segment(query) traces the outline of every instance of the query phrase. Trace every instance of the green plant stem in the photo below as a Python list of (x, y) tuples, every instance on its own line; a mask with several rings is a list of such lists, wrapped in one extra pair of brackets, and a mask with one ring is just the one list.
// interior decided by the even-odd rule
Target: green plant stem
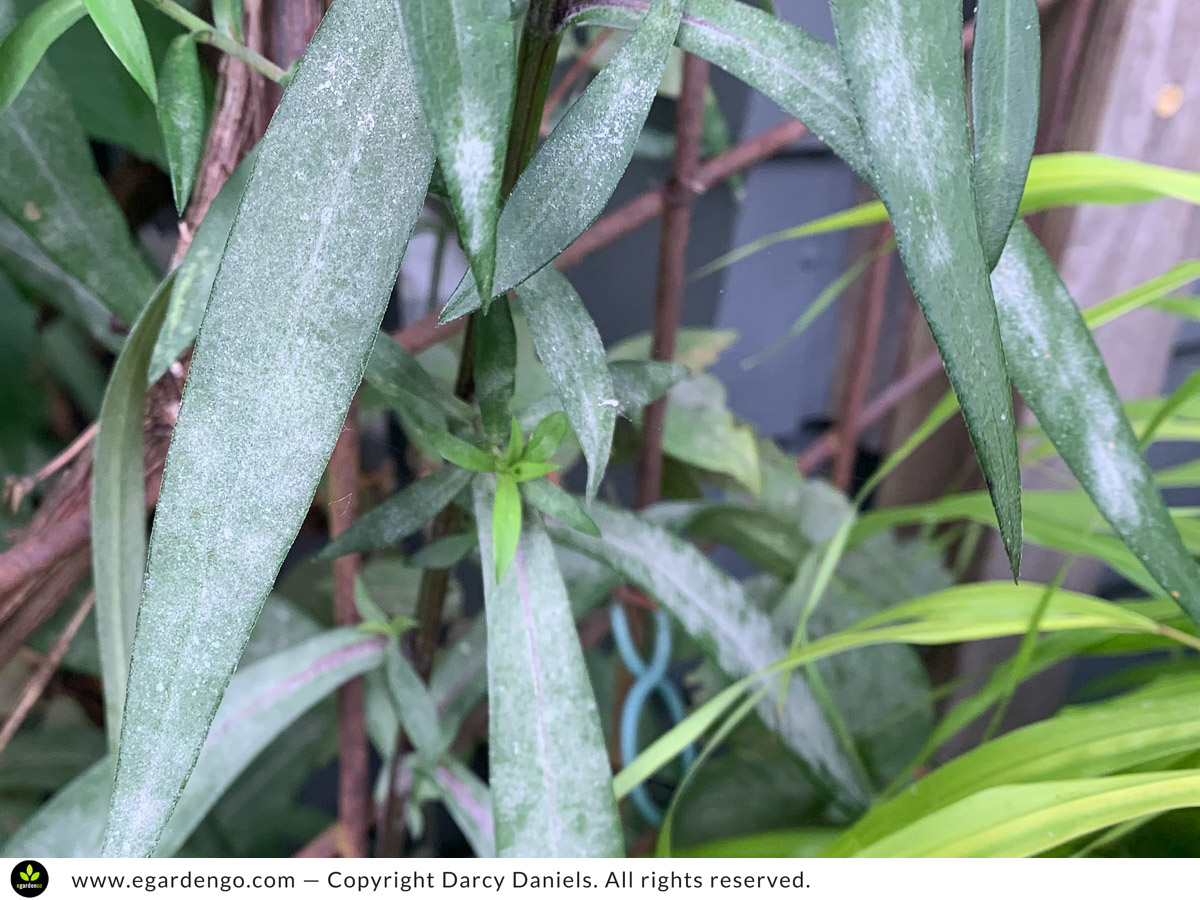
[[(534, 152), (546, 97), (560, 39), (552, 30), (553, 4), (544, 0), (533, 0), (522, 36), (518, 60), (516, 99), (501, 191), (507, 197)], [(450, 569), (428, 569), (423, 572), (417, 600), (417, 626), (412, 651), (415, 668), (423, 680), (428, 680), (438, 643), (450, 574)], [(378, 856), (400, 856), (401, 833), (399, 785), (400, 763), (408, 743), (402, 729), (398, 734), (390, 769), (388, 795), (381, 824)], [(465, 400), (474, 394), (473, 336), (477, 313), (468, 318), (455, 386), (455, 395)], [(460, 530), (464, 513), (452, 503), (436, 516), (430, 528), (430, 540), (434, 541)]]
[(196, 41), (208, 44), (237, 59), (274, 82), (281, 83), (286, 80), (289, 72), (239, 42), (217, 30), (214, 25), (195, 15), (172, 0), (143, 0), (148, 4), (187, 28), (193, 35)]

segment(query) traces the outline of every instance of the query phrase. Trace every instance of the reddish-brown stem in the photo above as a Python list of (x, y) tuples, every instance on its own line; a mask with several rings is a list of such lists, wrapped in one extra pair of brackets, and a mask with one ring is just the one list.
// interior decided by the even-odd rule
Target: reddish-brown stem
[[(689, 53), (684, 60), (683, 84), (676, 111), (675, 148), (671, 174), (662, 195), (664, 204), (659, 252), (654, 324), (650, 358), (661, 361), (673, 361), (675, 354), (676, 335), (681, 322), (686, 282), (686, 255), (694, 196), (697, 192), (695, 178), (698, 169), (704, 118), (704, 99), (708, 75), (708, 62)], [(660, 498), (662, 477), (662, 436), (667, 400), (664, 396), (646, 408), (643, 421), (642, 444), (637, 467), (637, 505), (641, 507), (654, 503)]]
[[(365, 726), (364, 682), (361, 677), (349, 681), (338, 690), (337, 701), (339, 752), (339, 778), (338, 811), (344, 855), (361, 858), (368, 855), (368, 833), (370, 826), (370, 797), (368, 744)], [(359, 447), (357, 401), (351, 405), (328, 465), (329, 498), (328, 517), (330, 539), (335, 539), (354, 523), (358, 515)], [(335, 624), (343, 626), (355, 625), (360, 621), (355, 602), (355, 583), (361, 563), (360, 555), (348, 554), (333, 560)]]
[[(861, 429), (859, 421), (874, 370), (887, 299), (887, 285), (891, 270), (892, 253), (885, 252), (878, 256), (869, 267), (865, 288), (863, 313), (857, 329), (850, 360), (850, 375), (836, 418), (838, 434), (832, 477), (832, 483), (844, 492), (849, 490), (856, 454), (856, 445)], [(890, 240), (892, 231), (890, 224), (884, 223), (877, 227), (877, 245), (882, 246)]]
[[(876, 423), (895, 408), (905, 398), (943, 368), (938, 354), (931, 354), (870, 401), (862, 410), (855, 423), (856, 428), (860, 431)], [(839, 433), (837, 429), (830, 429), (797, 457), (797, 464), (800, 472), (807, 475), (813, 473), (832, 456), (839, 446)]]
[(94, 592), (89, 592), (56, 640), (47, 656), (43, 659), (23, 690), (17, 704), (0, 729), (0, 754), (5, 749), (20, 727), (25, 718), (41, 696), (64, 658), (71, 642), (82, 625), (88, 613), (94, 604)]

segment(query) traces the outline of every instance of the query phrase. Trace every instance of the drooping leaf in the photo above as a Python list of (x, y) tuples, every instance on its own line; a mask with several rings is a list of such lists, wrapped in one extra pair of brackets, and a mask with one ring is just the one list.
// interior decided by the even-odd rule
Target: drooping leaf
[(552, 268), (547, 268), (525, 282), (517, 291), (520, 306), (541, 359), (555, 385), (565, 413), (576, 435), (588, 464), (587, 498), (594, 497), (607, 466), (618, 407), (600, 336), (582, 301), (564, 276)]
[(387, 399), (394, 400), (397, 392), (404, 392), (463, 422), (470, 422), (472, 414), (469, 406), (427, 371), (416, 358), (390, 336), (381, 335), (374, 345), (365, 374), (366, 380)]
[(990, 490), (1014, 575), (1019, 571), (1021, 540), (1020, 478), (1010, 386), (977, 218), (966, 116), (961, 47), (962, 9), (947, 0), (882, 0), (833, 0), (831, 7), (841, 55), (875, 175), (874, 186), (889, 211), (908, 276), (943, 359)]
[(113, 52), (153, 102), (158, 102), (155, 74), (148, 44), (142, 24), (132, 0), (83, 0), (88, 13)]
[(520, 490), (523, 498), (543, 513), (571, 528), (597, 538), (601, 536), (599, 528), (576, 498), (546, 479), (537, 479), (523, 483)]
[(1161, 586), (1176, 599), (1194, 621), (1200, 622), (1200, 568), (1185, 548), (1124, 413), (1099, 352), (1070, 295), (1037, 240), (1024, 225), (1018, 224), (1010, 235), (1008, 247), (993, 275), (1000, 321), (1011, 364), (1010, 370), (1016, 387), (1084, 489), (1120, 537)]
[[(111, 323), (114, 315), (131, 324), (157, 283), (130, 238), (122, 214), (98, 173), (86, 138), (53, 71), (43, 65), (31, 74), (24, 88), (0, 118), (0, 265), (20, 284), (88, 327), (96, 338), (114, 350), (120, 345)], [(13, 21), (8, 1), (0, 5), (0, 32)]]
[(0, 116), (5, 111), (20, 91), (51, 44), (86, 13), (81, 0), (47, 0), (29, 14), (0, 41)]
[(540, 522), (533, 516), (524, 528), (513, 563), (501, 580), (495, 579), (496, 562), (491, 531), (494, 483), (490, 475), (474, 479), (475, 508), (485, 589), (488, 642), (489, 764), (497, 854), (503, 857), (622, 856), (624, 847), (598, 713), (554, 550)]
[(407, 43), (421, 100), (475, 282), (486, 299), (491, 300), (496, 258), (496, 229), (501, 206), (501, 186), (516, 84), (515, 70), (516, 48), (509, 0), (401, 0)]
[(1040, 105), (1040, 76), (1041, 46), (1039, 11), (1036, 0), (981, 0), (975, 11), (971, 93), (975, 184), (982, 242), (989, 271), (997, 264), (1020, 205), (1035, 143)]
[(143, 468), (143, 429), (148, 366), (171, 298), (174, 278), (168, 275), (137, 320), (114, 367), (101, 409), (95, 443), (91, 497), (92, 539), (92, 568), (105, 703), (105, 722), (109, 740), (109, 752), (115, 759), (120, 731), (136, 617), (141, 598), (146, 559), (146, 504)]
[[(152, 852), (195, 761), (247, 634), (306, 513), (367, 361), (406, 240), (423, 202), (432, 160), (393, 6), (380, 0), (343, 0), (326, 15), (262, 142), (207, 310), (166, 467), (152, 538), (147, 584), (138, 621), (119, 761), (104, 852), (124, 856)], [(331, 66), (339, 72), (332, 84), (326, 77)]]
[(1007, 785), (982, 791), (941, 810), (858, 852), (856, 856), (887, 857), (966, 857), (1009, 858), (1033, 856), (1078, 837), (1118, 823), (1173, 809), (1200, 806), (1200, 771), (1186, 770), (1055, 781), (1026, 785)]
[(204, 90), (196, 44), (193, 35), (180, 35), (171, 43), (160, 67), (157, 113), (168, 161), (176, 207), (181, 215), (186, 205), (203, 152), (206, 126)]
[(319, 559), (331, 559), (351, 553), (369, 552), (394, 546), (407, 537), (415, 533), (441, 511), (468, 484), (472, 472), (452, 465), (446, 465), (394, 495), (360, 518), (320, 552)]
[[(498, 295), (517, 286), (559, 254), (600, 214), (628, 165), (655, 94), (680, 24), (684, 0), (654, 0), (632, 35), (568, 111), (522, 173), (501, 214), (498, 225), (496, 269), (492, 294)], [(473, 278), (468, 274), (444, 308), (440, 319), (445, 322), (478, 309), (482, 303)]]
[[(550, 526), (555, 541), (606, 563), (665, 607), (690, 634), (715, 649), (715, 659), (724, 671), (735, 677), (756, 674), (787, 654), (784, 643), (774, 632), (768, 617), (747, 600), (740, 585), (721, 571), (693, 545), (648, 522), (641, 517), (595, 502), (590, 511), (604, 538), (597, 539), (566, 528)], [(838, 746), (836, 738), (806, 684), (796, 678), (781, 711), (777, 709), (774, 695), (764, 698), (757, 708), (761, 717), (810, 770), (818, 783), (836, 795), (836, 802), (850, 810), (862, 806), (866, 791)]]
[(511, 408), (516, 382), (517, 360), (517, 338), (507, 298), (500, 298), (491, 304), (487, 313), (478, 315), (472, 328), (476, 394), (486, 436), (495, 446), (500, 446), (509, 432), (512, 419)]
[[(233, 679), (193, 772), (155, 852), (159, 856), (173, 856), (229, 787), (264, 748), (309, 709), (348, 680), (380, 664), (384, 640), (347, 628), (320, 634), (242, 668)], [(112, 786), (111, 757), (105, 757), (63, 789), (15, 834), (4, 849), (7, 854), (41, 857), (99, 857)]]

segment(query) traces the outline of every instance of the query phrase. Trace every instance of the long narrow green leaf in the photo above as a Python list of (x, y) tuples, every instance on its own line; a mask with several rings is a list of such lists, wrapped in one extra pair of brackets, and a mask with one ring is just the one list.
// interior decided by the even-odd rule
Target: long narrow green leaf
[[(234, 676), (194, 771), (157, 848), (156, 856), (173, 856), (235, 780), (266, 747), (302, 715), (346, 681), (380, 664), (384, 641), (353, 629), (343, 629), (314, 636), (244, 667)], [(63, 789), (13, 836), (4, 848), (6, 855), (41, 857), (99, 857), (111, 793), (113, 772), (110, 757), (105, 757)]]
[[(1001, 583), (961, 585), (901, 604), (859, 622), (852, 627), (817, 640), (785, 658), (721, 691), (650, 745), (614, 779), (614, 789), (619, 799), (667, 763), (700, 737), (765, 676), (791, 670), (849, 650), (896, 642), (923, 645), (936, 645), (1024, 634), (1032, 611), (1043, 599), (1044, 586)], [(1125, 634), (1161, 634), (1164, 630), (1156, 621), (1131, 609), (1072, 592), (1057, 591), (1048, 605), (1042, 621), (1043, 632), (1095, 631)]]
[(158, 103), (157, 89), (153, 65), (147, 40), (142, 24), (132, 0), (82, 0), (88, 13), (109, 46), (125, 68), (153, 102)]
[[(556, 257), (600, 214), (628, 165), (656, 92), (681, 20), (684, 0), (655, 0), (631, 36), (567, 112), (524, 171), (504, 207), (498, 224), (496, 269), (493, 295), (512, 289)], [(442, 312), (444, 322), (474, 311), (482, 304), (473, 278), (468, 274)]]
[(204, 90), (196, 44), (192, 35), (185, 33), (172, 41), (162, 62), (158, 81), (160, 96), (157, 107), (159, 125), (167, 155), (176, 208), (182, 214), (187, 202), (203, 151), (206, 127), (206, 114)]
[(155, 381), (175, 362), (197, 335), (234, 219), (257, 156), (256, 150), (248, 154), (228, 178), (210, 205), (183, 259), (175, 270), (175, 280), (170, 307), (162, 327), (151, 365), (150, 379)]
[[(785, 645), (773, 631), (769, 618), (748, 601), (739, 584), (719, 570), (693, 545), (635, 515), (595, 502), (590, 511), (604, 537), (600, 540), (567, 528), (551, 527), (555, 541), (604, 562), (662, 604), (692, 636), (715, 647), (717, 663), (735, 678), (759, 672), (786, 655)], [(757, 709), (764, 722), (778, 732), (786, 745), (807, 765), (819, 782), (838, 794), (839, 802), (852, 809), (864, 803), (866, 786), (861, 784), (807, 685), (799, 680), (792, 685), (781, 708), (773, 696), (764, 698)]]
[(987, 788), (1003, 785), (1112, 774), (1175, 753), (1200, 748), (1200, 723), (1195, 715), (1197, 696), (1194, 689), (1181, 696), (1155, 697), (1149, 695), (1065, 712), (1043, 722), (1028, 726), (986, 743), (931, 772), (890, 801), (874, 808), (827, 849), (830, 855), (850, 855), (940, 809)]
[(51, 44), (86, 13), (81, 0), (47, 0), (26, 16), (0, 43), (0, 116), (9, 107)]
[(404, 247), (423, 201), (433, 160), (392, 4), (379, 0), (341, 0), (326, 16), (267, 131), (227, 247), (197, 346), (166, 469), (151, 542), (150, 563), (135, 641), (123, 732), (105, 852), (124, 857), (152, 852), (198, 755), (240, 650), (306, 512), (365, 367)]
[(566, 277), (553, 268), (547, 268), (529, 279), (518, 289), (517, 295), (536, 349), (553, 382), (588, 464), (587, 497), (594, 497), (607, 466), (618, 405), (599, 332), (578, 295)]
[(492, 805), (489, 789), (474, 772), (453, 757), (447, 757), (434, 769), (433, 778), (442, 791), (442, 801), (479, 859), (496, 856), (493, 832)]
[(484, 298), (491, 300), (496, 258), (496, 229), (501, 207), (501, 184), (515, 91), (515, 44), (509, 0), (401, 0), (408, 48), (418, 88), (475, 282)]
[(143, 467), (143, 428), (148, 366), (171, 298), (174, 276), (166, 278), (137, 321), (113, 369), (101, 409), (95, 443), (91, 508), (93, 528), (92, 567), (105, 705), (105, 721), (110, 755), (116, 758), (137, 612), (140, 603), (146, 562), (146, 506)]
[(505, 857), (623, 856), (624, 847), (597, 708), (553, 548), (537, 516), (526, 522), (513, 564), (500, 582), (496, 580), (491, 528), (494, 477), (481, 475), (474, 480), (474, 501), (487, 604), (489, 712), (489, 764), (497, 853)]
[(831, 7), (840, 51), (871, 159), (876, 188), (894, 224), (898, 246), (914, 290), (946, 366), (996, 508), (1001, 533), (1015, 577), (1019, 569), (1021, 542), (1020, 475), (1008, 371), (977, 221), (966, 117), (961, 46), (962, 9), (950, 0), (833, 0)]
[[(39, 66), (30, 76), (24, 88), (0, 118), (0, 264), (15, 280), (89, 328), (95, 337), (113, 350), (121, 343), (112, 326), (114, 315), (131, 324), (159, 280), (149, 270), (129, 236), (123, 216), (98, 173), (86, 136), (73, 115), (70, 99), (49, 66)], [(11, 0), (0, 0), (0, 33), (12, 24)]]
[(369, 359), (365, 375), (367, 381), (387, 399), (394, 402), (398, 391), (406, 393), (459, 420), (468, 423), (472, 421), (472, 411), (470, 406), (429, 373), (415, 357), (390, 336), (381, 335), (375, 344)]
[(998, 310), (1014, 383), (1061, 455), (1102, 514), (1142, 564), (1195, 621), (1200, 622), (1200, 568), (1186, 550), (1139, 447), (1095, 343), (1058, 274), (1036, 239), (1021, 223), (1011, 233), (1007, 249), (993, 275)]
[(470, 471), (451, 465), (444, 465), (432, 474), (410, 485), (355, 521), (350, 527), (320, 552), (319, 559), (331, 559), (351, 553), (369, 552), (394, 546), (407, 537), (415, 533), (435, 516), (466, 487), (472, 475)]
[[(814, 42), (803, 61), (754, 57), (746, 52), (720, 53), (721, 43), (741, 45), (751, 37), (769, 36), (752, 44), (766, 55), (777, 41), (802, 41), (793, 25), (759, 14), (742, 4), (721, 0), (690, 0), (688, 18), (680, 30), (679, 45), (705, 56), (762, 91), (777, 78), (774, 99), (804, 122), (833, 121), (844, 112), (848, 90), (833, 53)], [(1200, 202), (1200, 174), (1092, 154), (1069, 153), (1037, 158), (1031, 169), (1025, 195), (1038, 194), (1040, 204), (1091, 202), (1136, 202), (1164, 195), (1194, 203)], [(870, 184), (876, 179), (862, 149), (861, 136), (846, 128), (825, 128), (822, 137)], [(1093, 358), (1091, 341), (1074, 325), (1055, 336), (1058, 351), (1038, 371), (1059, 370), (1054, 362)], [(575, 20), (629, 27), (641, 14), (638, 0), (618, 4), (597, 4)], [(1136, 498), (1140, 509), (1158, 504), (1142, 487), (1137, 463), (1125, 468), (1109, 468), (1107, 473), (1120, 482), (1119, 496)], [(1178, 552), (1179, 537), (1167, 537), (1167, 555), (1154, 575), (1174, 581), (1194, 578)], [(1038, 342), (1037, 334), (1026, 329), (1037, 323), (1016, 316), (1004, 317), (1004, 343)], [(1162, 524), (1160, 514), (1140, 520), (1134, 553), (1140, 553), (1136, 546), (1152, 546)], [(1077, 419), (1055, 421), (1047, 427), (1063, 445), (1069, 444)], [(1022, 393), (1038, 392), (1037, 375), (1025, 380), (1023, 364), (1010, 371)], [(1029, 251), (1037, 269), (1048, 276), (1054, 269), (1039, 247)], [(1067, 462), (1081, 479), (1090, 477), (1085, 460), (1077, 455)], [(1035, 368), (1033, 356), (1014, 351), (1008, 358)], [(1039, 301), (1065, 310), (1065, 305), (1053, 296)], [(1111, 448), (1117, 456), (1127, 457), (1128, 446), (1121, 444)], [(956, 60), (947, 67), (948, 77), (957, 77), (959, 66)], [(884, 4), (866, 4), (873, 9), (895, 8)], [(1006, 290), (993, 278), (995, 291)], [(923, 4), (912, 4), (909, 12), (923, 8)], [(1134, 533), (1128, 527), (1121, 536)], [(906, 58), (898, 52), (894, 60)]]
[(858, 852), (856, 856), (885, 857), (973, 857), (1006, 858), (1033, 856), (1081, 836), (1114, 824), (1168, 810), (1200, 806), (1200, 771), (1137, 774), (998, 787), (970, 796)]
[[(1087, 152), (1074, 152), (1033, 156), (1019, 212), (1026, 215), (1051, 208), (1084, 204), (1134, 204), (1161, 198), (1171, 198), (1195, 204), (1200, 203), (1200, 177), (1195, 173)], [(879, 201), (871, 201), (857, 206), (763, 236), (734, 249), (698, 269), (693, 277), (701, 278), (781, 242), (880, 223), (887, 219), (886, 208)]]
[(500, 298), (492, 303), (487, 313), (477, 317), (472, 328), (476, 394), (486, 437), (498, 448), (509, 435), (512, 416), (511, 406), (516, 384), (518, 350), (516, 333), (509, 304), (506, 298)]
[(976, 9), (972, 65), (972, 89), (974, 172), (982, 242), (989, 271), (998, 263), (1021, 201), (1035, 143), (1040, 105), (1040, 77), (1041, 45), (1039, 12), (1036, 0), (981, 0)]

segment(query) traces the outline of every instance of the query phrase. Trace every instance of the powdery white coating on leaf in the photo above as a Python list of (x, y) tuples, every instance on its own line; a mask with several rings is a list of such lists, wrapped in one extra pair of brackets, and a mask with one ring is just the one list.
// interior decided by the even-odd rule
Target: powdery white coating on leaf
[[(155, 854), (162, 857), (175, 854), (217, 801), (266, 746), (308, 710), (344, 682), (380, 664), (383, 640), (352, 629), (342, 629), (314, 636), (243, 668), (234, 676), (188, 785), (175, 810)], [(42, 857), (95, 857), (100, 854), (102, 834), (112, 786), (110, 758), (106, 757), (61, 790), (21, 828), (4, 849), (7, 855)]]
[(607, 401), (615, 395), (602, 340), (586, 308), (566, 277), (552, 267), (547, 267), (524, 283), (516, 292), (538, 355), (550, 376), (588, 463), (587, 497), (594, 497), (607, 465), (618, 406)]
[(991, 492), (1001, 531), (1015, 573), (1019, 565), (1021, 540), (1020, 477), (1008, 375), (980, 236), (973, 182), (972, 156), (967, 127), (961, 39), (961, 8), (945, 0), (833, 0), (831, 7), (838, 44), (871, 161), (875, 187), (888, 210), (908, 276), (942, 356)]
[[(631, 513), (596, 502), (589, 511), (604, 535), (599, 540), (565, 528), (551, 528), (556, 541), (608, 564), (663, 605), (693, 637), (713, 647), (718, 665), (733, 678), (756, 673), (786, 656), (788, 649), (773, 629), (770, 619), (747, 599), (741, 586), (719, 569), (693, 545)], [(768, 692), (757, 709), (761, 718), (808, 767), (820, 782), (832, 788), (838, 799), (852, 809), (866, 802), (865, 791), (803, 679), (793, 679), (781, 717), (777, 714), (777, 692)]]
[[(699, 55), (755, 88), (791, 114), (802, 120), (816, 136), (835, 148), (854, 169), (865, 168), (866, 152), (840, 61), (830, 47), (794, 25), (749, 4), (732, 0), (687, 0), (676, 43), (683, 50)], [(645, 0), (598, 0), (576, 5), (583, 12), (571, 21), (627, 29), (634, 28), (650, 4)]]
[(1036, 0), (983, 0), (977, 5), (971, 70), (973, 87), (971, 91), (975, 177), (982, 241), (990, 269), (995, 267), (1017, 215), (1035, 145), (1040, 103), (1040, 76), (1041, 46), (1039, 12)]
[(992, 279), (1012, 381), (1073, 473), (1119, 536), (1164, 589), (1178, 594), (1181, 605), (1195, 618), (1200, 617), (1200, 571), (1186, 549), (1141, 452), (1096, 345), (1072, 298), (1036, 239), (1023, 223), (1015, 224)]
[(91, 499), (93, 585), (105, 708), (105, 726), (109, 751), (115, 756), (121, 724), (131, 650), (146, 561), (143, 425), (147, 386), (147, 369), (170, 301), (174, 278), (168, 276), (137, 320), (112, 371), (99, 416), (94, 451)]
[[(679, 27), (684, 0), (656, 0), (635, 31), (571, 107), (525, 169), (504, 206), (498, 222), (494, 296), (515, 287), (556, 257), (602, 212), (629, 163), (656, 92)], [(469, 272), (443, 309), (440, 319), (447, 322), (478, 309), (482, 303), (473, 278)]]
[[(0, 115), (0, 263), (13, 277), (89, 327), (107, 345), (114, 348), (117, 342), (109, 326), (113, 313), (130, 323), (154, 289), (155, 279), (131, 241), (122, 214), (95, 169), (87, 138), (72, 112), (71, 102), (50, 67), (39, 65), (7, 111)], [(7, 33), (13, 20), (9, 2), (0, 3), (0, 33)]]
[(355, 552), (367, 552), (391, 547), (417, 531), (446, 506), (469, 483), (472, 472), (447, 464), (428, 476), (414, 483), (388, 499), (355, 522), (322, 552), (326, 559)]
[(488, 286), (494, 273), (497, 223), (501, 205), (501, 187), (515, 88), (515, 42), (508, 0), (400, 0), (407, 42), (426, 119), (431, 130), (472, 271)]
[(491, 527), (495, 476), (486, 475), (474, 480), (474, 501), (486, 600), (489, 708), (489, 766), (497, 854), (503, 857), (622, 857), (624, 849), (608, 759), (594, 697), (556, 558), (539, 516), (531, 515), (524, 525), (514, 561), (499, 584), (495, 579)]
[(203, 323), (163, 480), (134, 650), (125, 722), (105, 852), (123, 857), (151, 853), (199, 752), (220, 698), (256, 616), (309, 505), (363, 370), (396, 274), (403, 245), (420, 210), (432, 163), (429, 137), (421, 116), (393, 4), (384, 0), (342, 0), (327, 14), (267, 132), (234, 225)]

